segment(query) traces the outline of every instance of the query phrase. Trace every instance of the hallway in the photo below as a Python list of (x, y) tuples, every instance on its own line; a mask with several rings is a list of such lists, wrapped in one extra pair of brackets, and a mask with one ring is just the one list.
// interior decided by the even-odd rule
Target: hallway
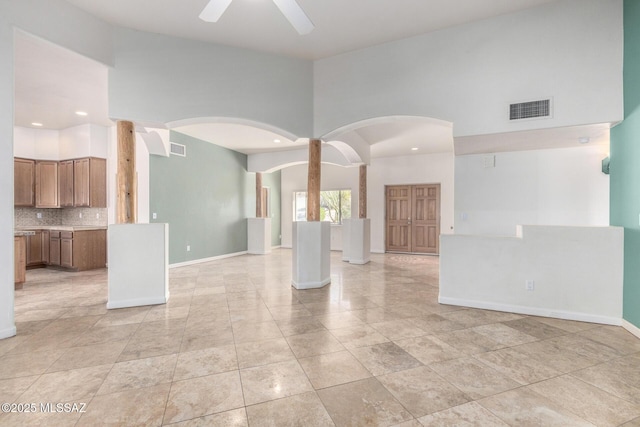
[[(438, 257), (373, 254), (368, 265), (351, 265), (340, 261), (340, 253), (332, 252), (332, 284), (320, 290), (297, 291), (291, 287), (291, 251), (279, 248), (266, 256), (241, 256), (170, 270), (170, 299), (167, 305), (106, 311), (107, 270), (79, 273), (44, 270), (29, 270), (24, 289), (15, 292), (17, 336), (0, 342), (0, 402), (36, 403), (36, 413), (0, 413), (0, 425), (94, 426), (99, 425), (252, 425), (400, 425), (407, 426), (470, 425), (493, 426), (560, 425), (583, 426), (640, 426), (640, 341), (622, 328), (442, 305), (438, 304)], [(84, 413), (42, 413), (40, 404), (50, 402), (87, 403)]]

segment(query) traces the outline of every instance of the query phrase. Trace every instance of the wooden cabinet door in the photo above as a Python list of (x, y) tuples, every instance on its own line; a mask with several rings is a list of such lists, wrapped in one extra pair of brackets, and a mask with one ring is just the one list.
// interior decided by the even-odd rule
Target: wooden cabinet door
[(14, 161), (14, 206), (31, 207), (35, 206), (35, 160), (15, 158)]
[(74, 161), (74, 205), (78, 207), (90, 207), (89, 192), (89, 167), (90, 163), (88, 158), (86, 159), (79, 159)]
[(59, 162), (59, 203), (61, 207), (70, 207), (74, 206), (74, 161), (70, 160)]
[(89, 172), (89, 207), (100, 207), (107, 208), (106, 162), (106, 159), (96, 158), (90, 158), (89, 165), (90, 163)]
[(60, 231), (52, 231), (50, 234), (50, 249), (49, 264), (52, 265), (59, 266), (60, 264), (61, 253), (60, 238)]
[(43, 232), (42, 230), (42, 263), (47, 264), (51, 263), (50, 262), (50, 233), (48, 230), (44, 230)]
[(47, 208), (54, 208), (59, 207), (58, 190), (58, 161), (36, 161), (35, 176), (35, 199), (36, 207)]
[(60, 238), (60, 264), (61, 266), (70, 268), (73, 267), (73, 238)]
[(411, 186), (388, 186), (386, 189), (386, 224), (386, 251), (409, 252), (411, 247)]
[(26, 236), (26, 265), (29, 266), (38, 265), (42, 264), (42, 254), (43, 250), (42, 243), (42, 231), (36, 231), (34, 235)]
[(26, 250), (25, 237), (21, 236), (15, 236), (14, 239), (14, 261), (15, 289), (21, 289), (22, 285), (21, 284), (25, 282), (26, 274), (25, 272), (26, 268)]

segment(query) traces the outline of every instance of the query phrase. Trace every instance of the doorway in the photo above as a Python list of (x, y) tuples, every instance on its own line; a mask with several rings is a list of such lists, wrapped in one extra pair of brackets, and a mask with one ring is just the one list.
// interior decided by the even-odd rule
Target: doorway
[(416, 185), (394, 185), (385, 187), (386, 208), (385, 217), (386, 243), (386, 252), (396, 252), (434, 254), (439, 254), (440, 214), (440, 184), (420, 184)]

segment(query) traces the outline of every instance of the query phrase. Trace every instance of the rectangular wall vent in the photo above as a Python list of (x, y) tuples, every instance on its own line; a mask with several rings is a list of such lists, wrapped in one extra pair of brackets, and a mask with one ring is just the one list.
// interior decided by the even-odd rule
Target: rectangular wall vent
[(542, 118), (551, 117), (551, 100), (549, 99), (511, 104), (510, 105), (510, 120), (517, 120), (535, 118)]
[(184, 157), (186, 157), (186, 146), (184, 145), (171, 142), (170, 145), (170, 152), (172, 155), (176, 155)]

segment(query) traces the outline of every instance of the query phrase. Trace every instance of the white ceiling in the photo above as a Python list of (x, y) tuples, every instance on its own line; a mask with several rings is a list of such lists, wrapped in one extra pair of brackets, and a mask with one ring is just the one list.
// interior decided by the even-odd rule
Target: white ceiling
[[(382, 0), (297, 0), (317, 27), (310, 35), (299, 36), (270, 0), (234, 0), (218, 23), (205, 23), (196, 18), (208, 0), (66, 0), (115, 25), (297, 57), (315, 59), (538, 5), (553, 0), (402, 0)], [(108, 117), (108, 69), (103, 65), (37, 38), (18, 32), (15, 39), (15, 123), (19, 126), (32, 127), (31, 122), (41, 122), (46, 129), (62, 129), (86, 123), (108, 126), (112, 124)], [(372, 158), (453, 151), (453, 144), (451, 124), (430, 119), (406, 117), (372, 124), (353, 130), (361, 138), (370, 144)], [(590, 143), (608, 143), (609, 124), (455, 139), (456, 154), (576, 146), (578, 137), (590, 137)], [(303, 141), (294, 141), (271, 131), (233, 123), (206, 123), (178, 127), (174, 130), (247, 154), (292, 149), (303, 145)], [(88, 116), (82, 118), (74, 113), (79, 110), (88, 112)]]
[(70, 3), (114, 25), (143, 31), (187, 38), (301, 58), (317, 59), (425, 33), (452, 26), (537, 6), (554, 0), (297, 0), (316, 27), (310, 34), (300, 37), (271, 0), (234, 0), (217, 23), (208, 23), (201, 21), (198, 16), (209, 0), (66, 0)]

